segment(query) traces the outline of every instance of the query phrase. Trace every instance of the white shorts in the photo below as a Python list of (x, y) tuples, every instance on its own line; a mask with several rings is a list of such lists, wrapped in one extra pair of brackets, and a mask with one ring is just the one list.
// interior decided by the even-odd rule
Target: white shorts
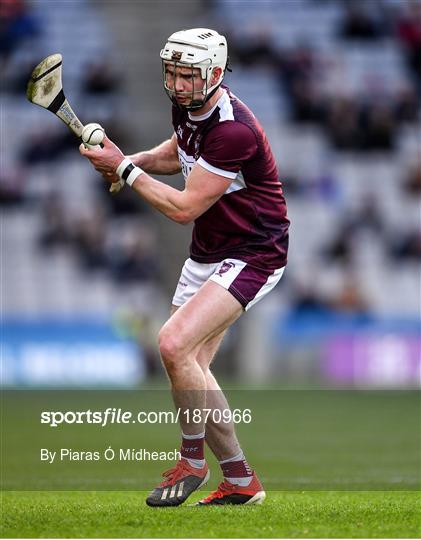
[(241, 304), (246, 311), (275, 287), (281, 278), (285, 267), (273, 270), (258, 268), (240, 260), (229, 258), (217, 263), (204, 264), (196, 262), (189, 258), (185, 261), (172, 303), (176, 306), (181, 306), (193, 296), (207, 280), (211, 280), (219, 284), (231, 293)]

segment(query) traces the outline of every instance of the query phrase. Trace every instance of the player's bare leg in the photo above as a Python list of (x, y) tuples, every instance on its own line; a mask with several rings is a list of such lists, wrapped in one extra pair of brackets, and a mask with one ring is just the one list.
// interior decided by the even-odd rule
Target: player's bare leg
[[(191, 493), (206, 483), (209, 473), (204, 457), (204, 447), (205, 425), (203, 415), (203, 410), (206, 404), (206, 376), (197, 361), (197, 357), (202, 346), (226, 330), (243, 312), (241, 304), (226, 289), (211, 281), (207, 281), (194, 296), (174, 313), (162, 328), (159, 337), (159, 343), (161, 356), (170, 380), (175, 404), (180, 411), (180, 422), (183, 434), (181, 453), (182, 458), (175, 468), (165, 473), (165, 480), (148, 496), (146, 503), (152, 506), (176, 506), (184, 502)], [(192, 422), (192, 416), (196, 410), (196, 421)]]
[[(229, 410), (229, 405), (225, 396), (219, 385), (210, 370), (210, 366), (216, 354), (225, 335), (225, 330), (218, 335), (201, 346), (197, 355), (196, 360), (205, 375), (206, 383), (206, 409)], [(225, 460), (233, 456), (238, 455), (240, 449), (233, 422), (213, 423), (213, 417), (210, 415), (207, 420), (205, 432), (205, 439), (207, 444), (219, 461)], [(171, 311), (171, 317), (179, 308), (173, 305)], [(183, 424), (181, 426), (183, 430)]]
[[(160, 331), (159, 341), (161, 356), (170, 380), (176, 406), (187, 409), (191, 407), (199, 409), (205, 406), (207, 384), (204, 372), (197, 360), (200, 351), (203, 345), (224, 332), (243, 312), (241, 305), (231, 294), (222, 287), (209, 280), (201, 288), (188, 302), (176, 310)], [(187, 422), (187, 416), (181, 415), (181, 427), (188, 434), (194, 434), (204, 430), (204, 424), (203, 417), (200, 423)]]

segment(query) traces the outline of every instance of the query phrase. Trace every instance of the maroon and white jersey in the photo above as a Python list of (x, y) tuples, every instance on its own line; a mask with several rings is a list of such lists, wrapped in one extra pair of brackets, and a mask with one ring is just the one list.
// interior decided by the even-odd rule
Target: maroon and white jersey
[(173, 126), (177, 137), (179, 158), (185, 180), (195, 163), (212, 172), (231, 180), (231, 184), (222, 197), (195, 221), (190, 252), (191, 259), (200, 263), (215, 263), (231, 257), (259, 267), (274, 269), (286, 266), (287, 258), (289, 221), (287, 217), (286, 205), (275, 161), (266, 136), (261, 126), (251, 111), (224, 86), (223, 95), (209, 112), (201, 116), (193, 116), (190, 112), (173, 107)]

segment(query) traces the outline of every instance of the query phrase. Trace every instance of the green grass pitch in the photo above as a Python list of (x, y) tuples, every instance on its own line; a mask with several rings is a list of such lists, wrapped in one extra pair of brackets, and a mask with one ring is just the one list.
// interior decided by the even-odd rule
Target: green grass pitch
[(167, 410), (172, 403), (167, 392), (139, 390), (132, 392), (87, 391), (83, 392), (5, 391), (2, 395), (2, 476), (1, 536), (13, 538), (69, 537), (82, 538), (104, 537), (177, 538), (307, 538), (321, 537), (330, 538), (417, 538), (421, 536), (420, 501), (420, 396), (418, 392), (245, 391), (229, 395), (231, 406), (250, 407), (253, 413), (253, 423), (237, 426), (240, 440), (250, 462), (262, 478), (268, 497), (263, 506), (206, 508), (187, 506), (218, 485), (220, 475), (217, 463), (210, 458), (212, 476), (207, 488), (194, 495), (181, 508), (151, 509), (144, 502), (148, 490), (156, 484), (162, 471), (172, 465), (168, 463), (127, 463), (115, 462), (46, 464), (39, 461), (39, 448), (101, 449), (109, 445), (115, 446), (172, 449), (179, 444), (178, 426), (135, 425), (102, 427), (69, 425), (54, 429), (39, 423), (40, 410), (102, 410), (109, 406), (133, 410)]
[(55, 538), (59, 537), (182, 538), (318, 538), (418, 538), (420, 533), (419, 495), (414, 492), (271, 492), (263, 505), (254, 507), (237, 507), (203, 508), (185, 506), (167, 509), (151, 509), (144, 504), (145, 492), (11, 492), (3, 494), (3, 524), (2, 537), (50, 537)]

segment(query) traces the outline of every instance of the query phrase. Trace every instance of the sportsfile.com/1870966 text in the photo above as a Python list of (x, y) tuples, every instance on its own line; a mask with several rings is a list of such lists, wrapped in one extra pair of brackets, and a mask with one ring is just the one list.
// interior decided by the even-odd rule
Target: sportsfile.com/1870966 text
[(45, 424), (51, 427), (57, 427), (64, 424), (94, 424), (102, 427), (113, 424), (175, 424), (179, 422), (180, 418), (184, 417), (186, 422), (196, 424), (210, 421), (214, 423), (242, 423), (249, 424), (252, 420), (252, 414), (251, 409), (211, 409), (207, 408), (201, 409), (178, 409), (174, 411), (138, 411), (134, 413), (120, 408), (108, 408), (101, 411), (93, 411), (89, 409), (84, 411), (42, 411), (40, 417), (40, 423)]

